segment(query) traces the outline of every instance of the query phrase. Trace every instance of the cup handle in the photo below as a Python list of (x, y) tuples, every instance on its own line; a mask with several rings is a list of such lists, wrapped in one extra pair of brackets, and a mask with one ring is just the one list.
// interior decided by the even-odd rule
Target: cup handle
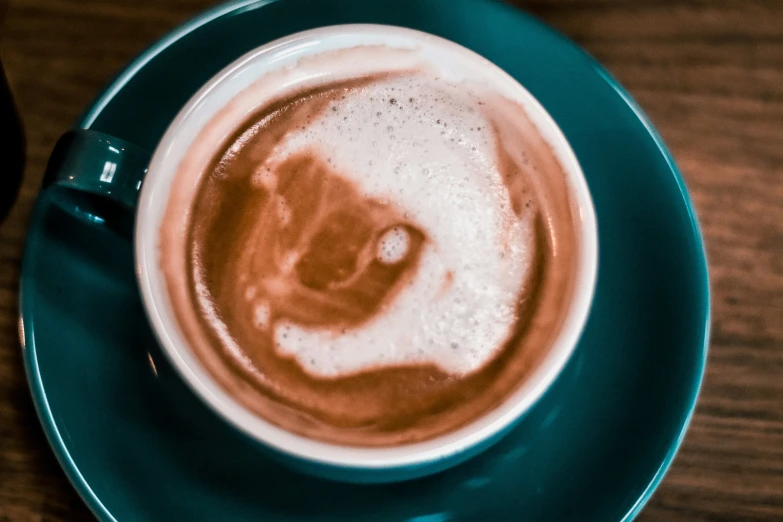
[(44, 179), (44, 189), (54, 192), (54, 201), (67, 211), (92, 223), (105, 224), (129, 234), (132, 229), (132, 221), (142, 183), (151, 157), (149, 153), (137, 146), (108, 134), (87, 129), (76, 129), (68, 132), (59, 139), (51, 155)]

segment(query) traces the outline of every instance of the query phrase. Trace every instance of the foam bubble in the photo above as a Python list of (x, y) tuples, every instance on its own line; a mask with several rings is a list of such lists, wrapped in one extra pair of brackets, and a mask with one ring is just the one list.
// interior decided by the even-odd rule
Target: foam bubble
[(378, 241), (377, 246), (376, 256), (382, 263), (389, 264), (394, 264), (404, 259), (407, 254), (409, 248), (410, 238), (408, 233), (403, 226), (395, 226), (386, 231)]

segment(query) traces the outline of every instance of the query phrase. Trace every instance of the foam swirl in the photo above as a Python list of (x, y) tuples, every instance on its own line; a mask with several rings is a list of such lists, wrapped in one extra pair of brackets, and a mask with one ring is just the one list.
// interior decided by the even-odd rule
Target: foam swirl
[[(536, 363), (563, 317), (571, 291), (575, 259), (573, 223), (562, 168), (519, 106), (492, 93), (449, 82), (425, 68), (334, 81), (294, 91), (257, 110), (227, 142), (206, 170), (187, 214), (185, 241), (162, 233), (161, 257), (177, 315), (203, 364), (246, 406), (285, 428), (324, 440), (357, 445), (385, 445), (426, 439), (465, 423), (504, 398)], [(172, 222), (182, 223), (175, 204), (169, 206)]]

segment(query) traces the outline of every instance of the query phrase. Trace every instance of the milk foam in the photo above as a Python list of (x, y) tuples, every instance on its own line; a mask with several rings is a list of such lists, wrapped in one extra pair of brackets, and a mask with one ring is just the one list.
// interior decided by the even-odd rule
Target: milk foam
[(382, 262), (388, 264), (394, 264), (404, 259), (408, 251), (410, 239), (407, 231), (402, 227), (397, 226), (392, 228), (384, 233), (379, 240), (376, 249), (376, 257)]
[[(340, 331), (307, 327), (281, 319), (274, 323), (274, 337), (279, 353), (293, 357), (306, 372), (323, 377), (339, 377), (368, 369), (389, 366), (432, 364), (451, 374), (464, 375), (481, 368), (503, 347), (516, 321), (516, 309), (532, 256), (532, 217), (515, 215), (498, 166), (493, 129), (481, 111), (479, 98), (463, 85), (452, 84), (430, 75), (419, 74), (379, 80), (335, 102), (303, 128), (289, 133), (265, 163), (258, 166), (252, 183), (269, 188), (277, 183), (268, 173), (284, 160), (304, 150), (314, 150), (344, 177), (357, 184), (366, 195), (393, 204), (428, 235), (415, 275), (381, 313), (358, 327)], [(395, 226), (378, 239), (376, 254), (381, 262), (396, 263), (406, 255), (408, 239), (404, 229)], [(269, 327), (263, 303), (259, 303), (259, 328)], [(281, 220), (286, 213), (282, 202)]]

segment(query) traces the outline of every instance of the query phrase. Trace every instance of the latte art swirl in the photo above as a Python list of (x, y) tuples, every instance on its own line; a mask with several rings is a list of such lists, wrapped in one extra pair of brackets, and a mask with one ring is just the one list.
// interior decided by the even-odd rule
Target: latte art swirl
[[(313, 152), (304, 152), (291, 157), (273, 167), (263, 164), (260, 169), (274, 182), (259, 188), (258, 203), (254, 208), (255, 220), (237, 260), (228, 285), (221, 290), (221, 295), (230, 294), (228, 299), (241, 303), (243, 295), (248, 303), (246, 321), (254, 323), (258, 337), (268, 335), (267, 345), (274, 345), (280, 354), (292, 353), (301, 367), (314, 374), (332, 376), (363, 369), (359, 359), (368, 360), (366, 347), (336, 349), (335, 340), (349, 336), (385, 309), (415, 274), (426, 238), (425, 234), (391, 203), (374, 198), (364, 197), (355, 186), (335, 172)], [(294, 349), (317, 331), (327, 342), (318, 340), (301, 350)]]
[[(374, 368), (431, 363), (447, 373), (464, 374), (477, 370), (491, 358), (510, 335), (515, 318), (515, 306), (531, 253), (528, 241), (533, 212), (514, 213), (498, 170), (486, 160), (493, 155), (492, 143), (482, 141), (481, 125), (488, 125), (471, 96), (460, 93), (457, 86), (421, 84), (419, 77), (393, 76), (312, 96), (288, 113), (274, 116), (261, 127), (252, 127), (237, 140), (243, 143), (243, 178), (259, 193), (252, 208), (254, 223), (247, 222), (248, 237), (243, 243), (229, 280), (241, 283), (218, 291), (233, 294), (230, 299), (241, 303), (241, 296), (252, 294), (246, 320), (255, 321), (259, 336), (268, 332), (279, 355), (291, 355), (306, 372), (319, 377), (339, 377)], [(276, 122), (300, 119), (300, 113), (308, 115), (304, 125), (288, 130), (280, 142), (267, 141), (261, 134), (277, 135)], [(218, 169), (237, 175), (240, 158), (233, 157)], [(449, 120), (469, 128), (447, 133)], [(328, 137), (339, 132), (342, 145), (331, 147)], [(404, 93), (408, 98), (397, 100), (394, 93)]]
[[(501, 402), (537, 363), (563, 319), (572, 290), (575, 261), (573, 221), (562, 169), (519, 105), (473, 85), (446, 81), (429, 69), (423, 68), (347, 78), (295, 89), (258, 109), (225, 143), (202, 174), (194, 200), (187, 210), (170, 203), (171, 223), (185, 223), (184, 241), (176, 238), (176, 229), (162, 230), (161, 256), (175, 310), (197, 356), (220, 384), (248, 408), (286, 429), (323, 440), (354, 445), (390, 445), (424, 440), (462, 425)], [(187, 163), (177, 179), (186, 179)]]

